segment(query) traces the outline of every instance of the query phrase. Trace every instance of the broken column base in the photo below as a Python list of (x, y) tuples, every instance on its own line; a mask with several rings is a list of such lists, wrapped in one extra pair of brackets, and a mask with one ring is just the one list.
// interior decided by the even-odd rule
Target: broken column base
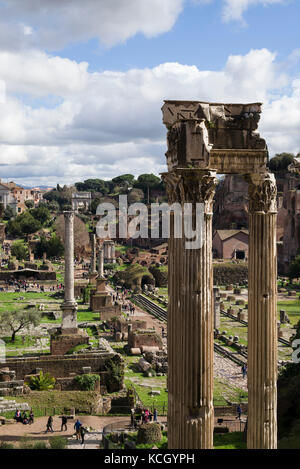
[(86, 332), (75, 329), (69, 329), (63, 330), (61, 329), (51, 335), (50, 346), (50, 351), (51, 355), (64, 355), (68, 353), (71, 349), (78, 345), (89, 344), (89, 338)]

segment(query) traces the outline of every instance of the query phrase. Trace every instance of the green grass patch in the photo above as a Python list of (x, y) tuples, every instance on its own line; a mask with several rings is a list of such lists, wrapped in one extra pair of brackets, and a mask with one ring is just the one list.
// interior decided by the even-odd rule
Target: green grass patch
[(229, 432), (231, 433), (218, 434), (214, 434), (214, 449), (246, 449), (247, 447), (246, 441), (244, 441), (243, 433), (239, 432)]

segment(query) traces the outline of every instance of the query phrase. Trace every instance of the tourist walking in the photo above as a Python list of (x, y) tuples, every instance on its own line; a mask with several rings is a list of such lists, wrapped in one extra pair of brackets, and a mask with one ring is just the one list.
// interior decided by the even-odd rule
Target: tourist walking
[(156, 408), (154, 409), (153, 418), (154, 422), (157, 422), (157, 409)]
[(81, 436), (81, 434), (80, 429), (82, 425), (80, 421), (77, 419), (74, 425), (74, 429), (76, 430), (76, 439), (79, 440)]
[(29, 420), (28, 422), (30, 425), (34, 423), (34, 415), (32, 410), (31, 409), (29, 416)]
[(62, 432), (64, 428), (65, 431), (67, 431), (67, 418), (64, 414), (62, 417), (61, 430)]
[(247, 375), (247, 366), (245, 363), (242, 367), (242, 372), (244, 380)]
[(84, 444), (85, 435), (87, 432), (87, 430), (82, 424), (80, 428), (81, 444)]
[(45, 433), (48, 433), (49, 431), (54, 432), (53, 427), (53, 417), (51, 416), (50, 415), (47, 422), (46, 431)]
[(241, 420), (242, 411), (241, 404), (239, 404), (237, 408), (237, 414), (236, 419), (237, 419)]

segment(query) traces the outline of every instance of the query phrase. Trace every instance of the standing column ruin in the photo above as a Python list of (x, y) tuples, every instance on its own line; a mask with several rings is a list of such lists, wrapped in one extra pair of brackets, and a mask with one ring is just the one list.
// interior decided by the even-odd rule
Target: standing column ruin
[(92, 233), (90, 235), (91, 250), (90, 267), (89, 272), (91, 273), (89, 274), (94, 274), (97, 272), (96, 267), (96, 235)]
[[(249, 374), (249, 403), (248, 448), (275, 448), (277, 438), (276, 401), (277, 353), (276, 294), (276, 189), (273, 177), (268, 174), (268, 152), (266, 142), (257, 132), (262, 103), (212, 103), (196, 101), (177, 101), (167, 100), (162, 107), (163, 121), (168, 130), (167, 138), (168, 148), (166, 154), (168, 170), (165, 177), (170, 203), (199, 202), (204, 204), (204, 223), (198, 231), (205, 241), (202, 247), (193, 251), (185, 249), (182, 239), (176, 238), (172, 232), (169, 241), (169, 299), (168, 322), (168, 353), (169, 367), (168, 380), (169, 402), (168, 429), (169, 447), (178, 449), (211, 448), (213, 443), (213, 418), (212, 399), (213, 365), (212, 359), (214, 311), (212, 296), (212, 268), (211, 215), (216, 173), (246, 175), (249, 182), (250, 208), (249, 299), (249, 334), (248, 338)], [(300, 169), (300, 160), (296, 166)]]
[(247, 448), (252, 449), (277, 449), (277, 444), (277, 339), (277, 262), (276, 239), (276, 222), (277, 216), (276, 195), (277, 191), (274, 174), (251, 174), (247, 179), (249, 183), (249, 273), (248, 284), (249, 288), (248, 311), (248, 419)]
[(101, 248), (99, 249), (98, 258), (98, 277), (102, 278), (104, 275), (104, 256), (103, 249)]
[(214, 191), (216, 183), (216, 172), (196, 169), (177, 169), (165, 174), (163, 178), (167, 185), (167, 191), (170, 203), (192, 204), (193, 216), (195, 222), (196, 204), (200, 204), (204, 212), (199, 228), (200, 245), (195, 249), (188, 249), (184, 238), (174, 238), (174, 213), (171, 218), (171, 226), (169, 244), (169, 296), (168, 319), (168, 358), (169, 362), (168, 381), (169, 410), (168, 415), (168, 444), (171, 449), (182, 449), (213, 448), (214, 411), (213, 406), (213, 341), (214, 317), (212, 313), (213, 297), (212, 293), (213, 285), (212, 258), (212, 210)]
[(88, 336), (85, 332), (78, 329), (77, 318), (77, 304), (74, 297), (74, 211), (64, 211), (65, 233), (65, 262), (64, 291), (64, 301), (61, 306), (62, 314), (62, 323), (61, 328), (51, 334), (51, 339), (50, 343), (51, 355), (64, 355), (75, 346), (83, 344), (88, 344), (89, 340)]
[(74, 297), (74, 211), (64, 211), (65, 233), (65, 267), (64, 290), (64, 301), (61, 306), (62, 312), (62, 332), (67, 333), (78, 333), (77, 320), (77, 304)]

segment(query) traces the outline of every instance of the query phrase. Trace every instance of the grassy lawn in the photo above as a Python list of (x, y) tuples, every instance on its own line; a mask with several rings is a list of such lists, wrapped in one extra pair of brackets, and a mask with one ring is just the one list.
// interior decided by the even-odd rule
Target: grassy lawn
[[(23, 397), (7, 397), (7, 399), (15, 400), (20, 403), (27, 402), (33, 409), (35, 417), (39, 417), (47, 415), (59, 415), (73, 408), (77, 409), (76, 413), (81, 414), (87, 413), (88, 414), (94, 414), (93, 410), (99, 397), (99, 394), (93, 391), (70, 391), (66, 392), (52, 390), (54, 391), (31, 391), (30, 394)], [(12, 417), (11, 412), (10, 415), (6, 414), (8, 418)]]
[(3, 340), (8, 348), (12, 349), (13, 348), (15, 349), (33, 347), (37, 345), (37, 338), (28, 335), (24, 336), (16, 336), (14, 342), (12, 342), (11, 337), (1, 337), (1, 340)]
[(300, 300), (288, 300), (284, 301), (278, 301), (277, 305), (278, 311), (278, 320), (280, 317), (279, 312), (281, 309), (286, 310), (287, 313), (290, 319), (292, 325), (293, 325), (297, 324), (300, 320)]
[(214, 437), (214, 449), (246, 449), (247, 447), (246, 441), (244, 441), (243, 437), (243, 433), (237, 432), (230, 432), (232, 433), (219, 434), (215, 434)]

